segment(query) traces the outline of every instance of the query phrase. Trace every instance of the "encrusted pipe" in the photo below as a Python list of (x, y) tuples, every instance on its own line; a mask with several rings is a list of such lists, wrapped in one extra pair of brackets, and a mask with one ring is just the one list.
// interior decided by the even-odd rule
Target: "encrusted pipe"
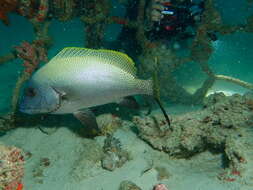
[(248, 89), (253, 90), (253, 84), (251, 83), (246, 82), (239, 79), (228, 76), (222, 75), (215, 75), (215, 79), (218, 80), (223, 80), (234, 83)]

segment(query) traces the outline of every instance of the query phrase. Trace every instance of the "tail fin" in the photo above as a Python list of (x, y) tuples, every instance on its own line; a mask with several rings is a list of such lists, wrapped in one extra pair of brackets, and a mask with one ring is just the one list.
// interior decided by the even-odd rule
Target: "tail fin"
[[(153, 82), (153, 96), (155, 100), (159, 106), (161, 110), (162, 111), (165, 118), (169, 126), (171, 125), (171, 123), (169, 117), (166, 112), (161, 102), (160, 97), (160, 88), (159, 84), (158, 75), (157, 68), (153, 74), (152, 80)], [(157, 58), (156, 61), (157, 63)]]

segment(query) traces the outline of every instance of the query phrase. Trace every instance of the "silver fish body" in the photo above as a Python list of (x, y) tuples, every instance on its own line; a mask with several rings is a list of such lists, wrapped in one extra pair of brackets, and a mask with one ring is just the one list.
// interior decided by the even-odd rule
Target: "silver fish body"
[(82, 109), (114, 102), (117, 102), (124, 97), (139, 94), (144, 94), (153, 95), (153, 85), (151, 80), (142, 80), (137, 78), (135, 74), (136, 70), (131, 59), (124, 54), (118, 52), (106, 50), (94, 50), (78, 48), (68, 48), (63, 50), (47, 64), (38, 70), (32, 77), (28, 86), (25, 94), (21, 103), (20, 110), (23, 112), (31, 114), (38, 113), (49, 113), (58, 114), (73, 113)]

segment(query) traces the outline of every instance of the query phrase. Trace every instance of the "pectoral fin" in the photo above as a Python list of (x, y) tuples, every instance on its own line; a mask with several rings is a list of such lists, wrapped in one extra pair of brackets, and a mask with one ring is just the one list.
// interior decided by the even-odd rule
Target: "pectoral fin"
[(99, 130), (95, 115), (94, 114), (91, 110), (86, 110), (82, 111), (78, 111), (73, 113), (76, 118), (84, 125), (88, 127), (89, 132), (93, 135), (97, 135), (99, 132)]

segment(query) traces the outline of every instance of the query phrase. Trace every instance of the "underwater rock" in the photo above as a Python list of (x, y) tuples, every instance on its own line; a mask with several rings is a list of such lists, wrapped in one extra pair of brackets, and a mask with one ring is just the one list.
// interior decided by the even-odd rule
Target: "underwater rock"
[(123, 181), (122, 181), (120, 185), (119, 190), (142, 190), (142, 189), (132, 182), (127, 180)]
[(163, 127), (162, 116), (163, 115), (149, 116), (142, 118), (138, 116), (134, 117), (133, 121), (139, 131), (139, 136), (154, 148), (167, 153), (171, 156), (182, 158), (188, 158), (197, 153), (207, 150), (223, 153), (228, 162), (227, 164), (230, 171), (242, 171), (245, 166), (244, 164), (249, 160), (246, 156), (246, 144), (242, 141), (243, 137), (243, 129), (245, 129), (253, 124), (253, 113), (248, 102), (253, 100), (249, 95), (235, 95), (228, 97), (220, 93), (212, 95), (205, 100), (204, 108), (199, 111), (192, 112), (178, 116), (174, 116), (172, 122), (172, 131), (168, 130), (165, 132), (160, 128)]
[(127, 151), (122, 150), (120, 141), (116, 138), (110, 135), (108, 135), (104, 142), (103, 151), (104, 151), (104, 155), (101, 162), (102, 162), (102, 167), (107, 170), (112, 171), (123, 166), (125, 162), (129, 160), (129, 155)]
[(222, 93), (216, 93), (209, 96), (207, 97), (209, 98), (205, 98), (203, 102), (204, 108), (210, 107), (211, 106), (217, 103), (217, 102), (221, 102), (226, 99), (226, 95), (225, 94), (221, 92)]
[(158, 184), (154, 186), (153, 190), (168, 190), (168, 188), (163, 184)]
[(103, 114), (99, 115), (96, 119), (98, 124), (98, 126), (100, 130), (102, 135), (113, 134), (118, 128), (122, 126), (122, 120), (118, 117), (112, 114)]
[(1, 144), (0, 145), (0, 189), (7, 190), (17, 190), (20, 185), (22, 185), (21, 181), (24, 175), (24, 158), (22, 154), (23, 154), (21, 150), (15, 147), (6, 146)]

